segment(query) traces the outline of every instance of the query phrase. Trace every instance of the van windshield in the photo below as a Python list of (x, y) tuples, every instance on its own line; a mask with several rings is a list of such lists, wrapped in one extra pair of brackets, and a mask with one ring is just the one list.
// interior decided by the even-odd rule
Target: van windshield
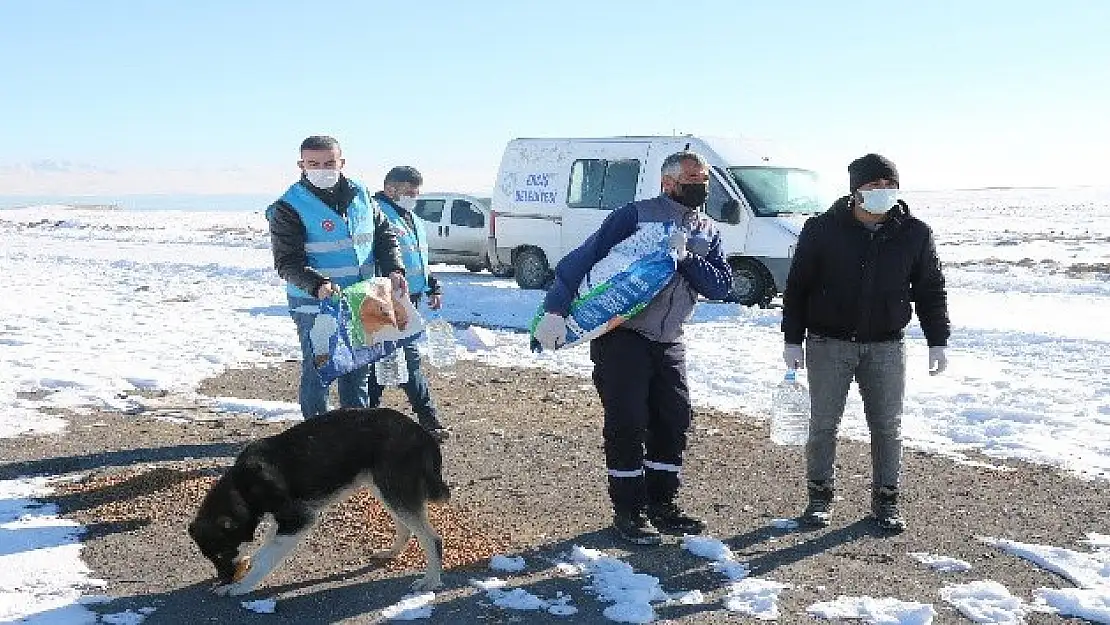
[(822, 211), (818, 178), (815, 172), (800, 169), (771, 167), (729, 167), (728, 171), (747, 199), (757, 215), (770, 216), (788, 214), (814, 214)]

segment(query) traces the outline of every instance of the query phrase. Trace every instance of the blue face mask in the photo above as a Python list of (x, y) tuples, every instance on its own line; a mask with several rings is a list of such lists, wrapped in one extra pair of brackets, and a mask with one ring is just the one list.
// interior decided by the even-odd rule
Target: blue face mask
[(863, 200), (861, 206), (866, 212), (877, 215), (881, 215), (886, 213), (897, 204), (899, 197), (899, 189), (894, 188), (892, 189), (883, 189), (861, 190), (859, 192)]

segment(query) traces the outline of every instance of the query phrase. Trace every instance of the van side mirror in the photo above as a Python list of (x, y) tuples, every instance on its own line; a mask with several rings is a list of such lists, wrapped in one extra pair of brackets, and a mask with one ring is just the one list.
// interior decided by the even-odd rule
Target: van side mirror
[(740, 220), (740, 207), (738, 201), (730, 198), (723, 204), (721, 209), (722, 221), (729, 224), (738, 224)]

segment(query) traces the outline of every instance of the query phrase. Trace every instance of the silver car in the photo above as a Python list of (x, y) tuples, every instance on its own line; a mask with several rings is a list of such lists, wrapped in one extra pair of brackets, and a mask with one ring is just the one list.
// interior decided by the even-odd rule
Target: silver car
[(512, 268), (500, 268), (495, 271), (491, 269), (487, 252), (490, 224), (490, 199), (455, 193), (428, 193), (418, 196), (414, 213), (423, 219), (426, 223), (430, 262), (465, 266), (469, 271), (476, 272), (489, 269), (498, 277), (512, 276)]

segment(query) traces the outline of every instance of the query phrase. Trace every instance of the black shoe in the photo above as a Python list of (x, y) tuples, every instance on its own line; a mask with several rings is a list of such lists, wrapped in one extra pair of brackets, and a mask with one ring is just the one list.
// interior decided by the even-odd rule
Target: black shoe
[(443, 443), (451, 437), (451, 430), (441, 425), (437, 419), (432, 419), (420, 422), (421, 427), (433, 437), (437, 443)]
[(883, 530), (896, 533), (904, 531), (906, 527), (905, 519), (901, 516), (898, 507), (899, 490), (893, 487), (881, 487), (873, 490), (872, 505), (872, 513), (877, 525)]
[(807, 483), (808, 504), (801, 517), (801, 522), (805, 525), (812, 527), (828, 527), (831, 521), (832, 504), (835, 492), (832, 481), (811, 481)]
[(452, 437), (452, 431), (444, 427), (435, 427), (426, 431), (435, 439), (437, 443), (443, 443)]
[(659, 545), (662, 541), (659, 532), (648, 519), (643, 511), (628, 512), (624, 511), (617, 511), (614, 518), (614, 529), (623, 540), (636, 545)]
[(649, 505), (647, 515), (653, 525), (662, 533), (673, 535), (697, 535), (703, 533), (707, 525), (702, 521), (686, 514), (673, 502), (667, 503)]

